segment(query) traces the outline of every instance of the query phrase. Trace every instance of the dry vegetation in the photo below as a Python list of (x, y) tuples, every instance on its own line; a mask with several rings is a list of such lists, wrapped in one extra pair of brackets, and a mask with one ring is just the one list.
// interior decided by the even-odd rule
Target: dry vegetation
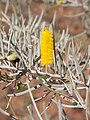
[[(15, 2), (14, 0), (1, 0), (0, 3), (0, 119), (3, 120), (55, 120), (89, 120), (90, 118), (90, 57), (90, 44), (89, 46), (90, 40), (90, 0), (80, 0), (82, 1), (76, 0), (77, 1), (69, 0), (63, 0), (61, 4), (58, 7), (57, 0), (53, 4), (53, 0), (47, 0), (47, 2), (43, 0), (32, 0), (34, 1), (26, 0), (19, 0)], [(41, 33), (47, 24), (49, 28), (53, 32), (54, 44), (54, 61), (52, 65), (48, 65), (47, 72), (45, 66), (41, 65), (40, 43), (41, 37)], [(14, 57), (16, 59), (11, 59)]]

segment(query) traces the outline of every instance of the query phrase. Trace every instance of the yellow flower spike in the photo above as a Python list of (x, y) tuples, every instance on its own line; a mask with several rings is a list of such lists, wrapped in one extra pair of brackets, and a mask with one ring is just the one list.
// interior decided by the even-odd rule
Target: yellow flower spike
[(46, 65), (47, 68), (47, 64), (48, 65), (53, 63), (53, 49), (54, 51), (53, 42), (53, 36), (52, 31), (50, 31), (46, 26), (43, 32), (42, 30), (41, 39), (41, 63), (42, 65)]
[(56, 4), (60, 5), (62, 2), (62, 0), (58, 0), (58, 3)]

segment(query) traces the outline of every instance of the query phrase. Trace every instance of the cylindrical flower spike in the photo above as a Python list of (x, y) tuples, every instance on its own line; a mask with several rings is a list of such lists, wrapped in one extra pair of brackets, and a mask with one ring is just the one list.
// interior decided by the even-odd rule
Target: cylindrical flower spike
[(46, 66), (53, 63), (53, 52), (54, 48), (53, 45), (53, 36), (52, 31), (49, 30), (48, 27), (45, 27), (44, 31), (42, 31), (41, 38), (41, 63), (42, 65), (46, 65)]

